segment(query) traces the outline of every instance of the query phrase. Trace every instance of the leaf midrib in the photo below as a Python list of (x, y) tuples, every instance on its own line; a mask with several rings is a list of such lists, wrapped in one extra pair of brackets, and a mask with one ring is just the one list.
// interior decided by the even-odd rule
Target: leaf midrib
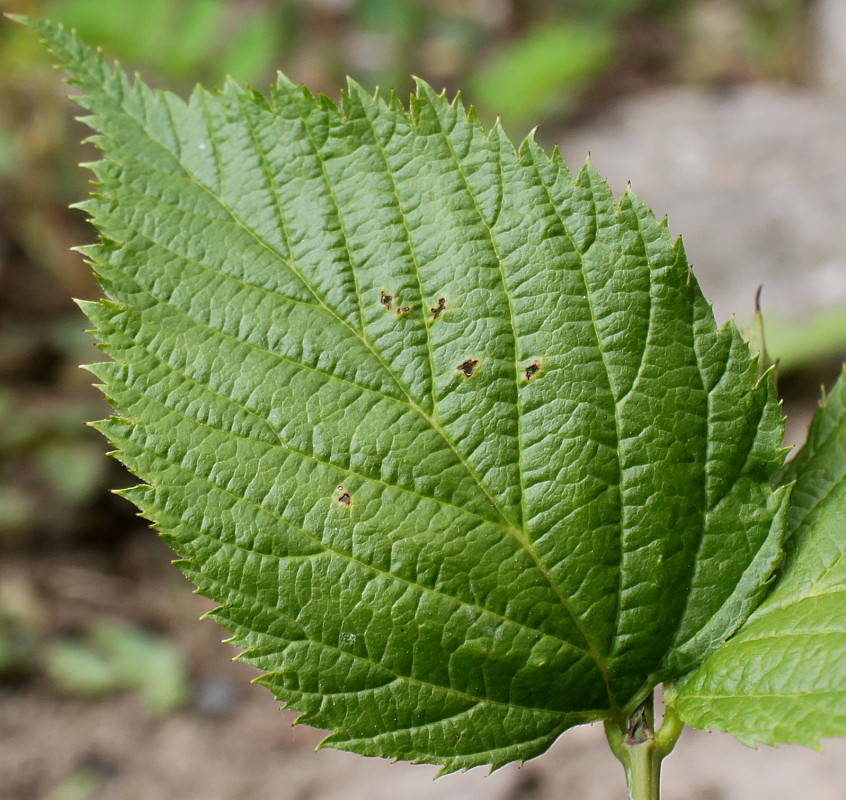
[[(250, 505), (287, 526), (303, 532), (306, 536), (335, 556), (387, 577), (447, 598), (466, 606), (472, 605), (446, 594), (405, 580), (329, 547), (311, 534), (293, 525), (262, 505), (236, 494), (206, 477), (170, 460), (167, 456), (153, 449), (131, 440), (132, 447), (166, 463), (189, 477), (199, 479), (220, 492), (231, 495), (236, 501)], [(564, 716), (593, 714), (593, 710), (573, 712), (519, 704), (483, 697), (454, 687), (428, 681), (415, 676), (400, 674), (381, 663), (310, 636), (305, 636), (307, 640), (326, 648), (334, 650), (352, 658), (363, 661), (400, 679), (412, 681), (471, 698), (477, 703), (487, 703), (547, 714)], [(294, 618), (283, 614), (277, 607), (269, 605), (258, 598), (250, 596), (249, 602), (281, 616), (302, 629), (302, 624)], [(528, 630), (536, 630), (524, 624), (502, 616), (488, 609), (480, 609), (486, 614), (500, 617), (505, 621)], [(237, 545), (233, 542), (224, 542), (227, 546), (264, 556), (269, 555), (280, 560), (287, 558), (274, 554), (260, 554)], [(180, 518), (180, 523), (192, 529), (199, 537), (220, 541), (197, 529)], [(575, 645), (548, 634), (537, 632), (580, 652), (584, 652)], [(226, 582), (212, 581), (234, 593), (243, 596), (236, 586)], [(260, 630), (261, 635), (278, 638), (266, 630)], [(264, 674), (274, 674), (280, 671), (269, 671)], [(242, 623), (238, 623), (240, 627), (246, 627)]]
[[(259, 158), (267, 189), (273, 197), (280, 231), (288, 249), (288, 266), (322, 305), (329, 309), (329, 305), (313, 289), (300, 270), (296, 268), (294, 251), (291, 245), (291, 238), (279, 195), (267, 159), (267, 155), (259, 140), (252, 121), (244, 106), (242, 93), (237, 87), (235, 91), (238, 106), (241, 110), (241, 116), (249, 132), (253, 147)], [(369, 341), (366, 332), (364, 313), (361, 304), (361, 292), (359, 288), (357, 276), (349, 246), (349, 240), (332, 187), (328, 180), (324, 164), (318, 152), (307, 123), (300, 115), (307, 136), (320, 165), (323, 181), (332, 203), (333, 209), (340, 228), (341, 237), (346, 255), (346, 262), (352, 278), (361, 332), (357, 331), (343, 319), (346, 325), (362, 342)], [(389, 370), (392, 378), (402, 387), (397, 377)], [(177, 158), (177, 162), (189, 173), (182, 163), (181, 159)], [(342, 320), (341, 316), (335, 312), (336, 319)], [(195, 178), (191, 175), (192, 181), (197, 182)], [(263, 238), (255, 234), (256, 239)], [(370, 350), (375, 353), (375, 347)], [(221, 201), (220, 206), (225, 207)]]
[(412, 237), (407, 215), (401, 202), (398, 187), (386, 153), (374, 125), (362, 103), (363, 115), (372, 134), (375, 147), (381, 158), (390, 184), (405, 236), (421, 303), (420, 307), (423, 325), (430, 376), (429, 385), (433, 418), (437, 418), (437, 406), (434, 387), (435, 371), (430, 332), (426, 311), (426, 300), (424, 296), (420, 272), (419, 258)]
[[(337, 464), (301, 450), (283, 441), (277, 429), (257, 412), (239, 403), (232, 398), (214, 390), (161, 359), (159, 355), (137, 341), (133, 340), (134, 345), (146, 352), (159, 363), (188, 382), (225, 401), (230, 405), (245, 412), (259, 421), (278, 439), (276, 446), (307, 459), (359, 478), (366, 482), (379, 484), (387, 488), (396, 490), (459, 512), (464, 515), (473, 517), (484, 523), (508, 532), (508, 528), (501, 523), (488, 518), (463, 506), (459, 506), (441, 498), (423, 494), (406, 486), (390, 483), (381, 478), (358, 471), (347, 465)], [(189, 315), (168, 301), (157, 296), (145, 288), (145, 292), (161, 304), (169, 307), (194, 324), (239, 344), (248, 346), (272, 356), (276, 354), (258, 347), (252, 343), (242, 340), (213, 328)], [(181, 412), (157, 400), (161, 406), (177, 413)], [(249, 439), (233, 431), (226, 431), (237, 438)], [(215, 429), (187, 416), (185, 417), (212, 430)], [(144, 393), (139, 392), (149, 399), (155, 399)], [(386, 399), (394, 399), (389, 396), (385, 395)], [(298, 366), (301, 362), (292, 362)]]
[[(523, 531), (514, 526), (498, 502), (443, 428), (417, 404), (409, 390), (397, 376), (365, 335), (361, 335), (340, 316), (295, 266), (292, 253), (290, 262), (274, 247), (244, 222), (236, 212), (227, 205), (207, 187), (163, 144), (152, 137), (144, 126), (124, 104), (95, 74), (93, 80), (123, 111), (127, 117), (133, 121), (144, 137), (174, 161), (189, 180), (230, 216), (234, 223), (252, 238), (256, 243), (289, 268), (323, 309), (332, 316), (369, 350), (405, 395), (410, 406), (425, 419), (441, 437), (467, 471), (483, 494), (502, 519), (507, 529), (530, 556), (585, 640), (588, 651), (603, 679), (611, 708), (616, 716), (620, 715), (618, 703), (611, 689), (605, 660), (596, 649), (585, 628)], [(482, 221), (487, 224), (480, 212)]]
[[(429, 593), (493, 617), (556, 642), (586, 655), (587, 651), (575, 644), (554, 634), (539, 629), (494, 610), (452, 595), (434, 587), (424, 585), (399, 576), (330, 546), (311, 532), (286, 520), (262, 504), (241, 496), (204, 476), (175, 463), (159, 452), (133, 442), (133, 445), (168, 463), (185, 474), (203, 481), (212, 487), (260, 511), (284, 526), (297, 532), (321, 547), (321, 553), (296, 556), (281, 556), (275, 553), (253, 550), (234, 541), (221, 539), (189, 525), (201, 537), (249, 554), (272, 558), (282, 561), (292, 558), (307, 558), (322, 554), (328, 554), (348, 561), (389, 579), (418, 589), (423, 593)], [(161, 402), (157, 399), (134, 389), (146, 399), (198, 426), (215, 432), (219, 430)], [(232, 437), (253, 443), (248, 437), (232, 432)], [(189, 524), (182, 519), (183, 524)]]
[[(240, 339), (193, 316), (166, 298), (159, 296), (148, 285), (138, 284), (142, 290), (160, 304), (169, 308), (195, 325), (205, 329), (211, 333), (301, 369), (314, 373), (332, 381), (343, 383), (356, 388), (360, 392), (375, 395), (415, 412), (419, 414), (419, 407), (405, 400), (373, 387), (367, 386), (342, 376), (305, 363), (277, 352), (265, 348), (247, 339)], [(287, 301), (291, 299), (286, 295), (277, 293), (210, 266), (173, 250), (147, 233), (135, 229), (135, 235), (200, 268), (249, 288), (254, 288)], [(408, 487), (391, 484), (385, 484), (413, 494), (423, 499), (428, 499), (478, 517), (488, 523), (507, 531), (512, 532), (512, 528), (509, 521), (492, 519), (471, 510), (430, 495), (424, 495)], [(157, 204), (167, 208), (172, 206), (151, 195), (144, 194), (124, 184), (122, 188), (151, 200)], [(97, 214), (99, 219), (111, 219), (110, 215), (101, 212)], [(363, 478), (384, 483), (381, 479), (361, 474)], [(348, 468), (337, 465), (331, 465), (354, 474), (359, 474)], [(317, 305), (293, 300), (317, 309), (322, 307)], [(126, 274), (118, 268), (122, 275)]]
[[(608, 385), (610, 396), (615, 399), (605, 354), (599, 336), (591, 294), (584, 268), (584, 255), (573, 239), (572, 235), (551, 195), (549, 188), (541, 173), (533, 151), (531, 159), (535, 175), (544, 192), (548, 202), (559, 222), (562, 231), (570, 243), (579, 261), (579, 272), (585, 291), (585, 295), (591, 319), (591, 326), (594, 333)], [(611, 687), (606, 658), (598, 650), (591, 637), (568, 603), (567, 608), (583, 636), (600, 670), (612, 710), (617, 716), (621, 715), (619, 704)], [(619, 447), (620, 435), (617, 409), (615, 404), (614, 420), (617, 444), (614, 450), (617, 460), (619, 476), (623, 474)], [(620, 544), (622, 560), (622, 538), (623, 522), (622, 511), (624, 507), (621, 487), (618, 482), (617, 491), (620, 509)], [(621, 585), (618, 585), (615, 614), (619, 614)], [(619, 580), (622, 581), (622, 570), (618, 569), (620, 576)]]
[[(498, 264), (502, 283), (502, 289), (507, 299), (514, 349), (515, 383), (515, 410), (518, 423), (518, 473), (520, 477), (521, 520), (525, 518), (523, 512), (525, 494), (522, 490), (524, 486), (520, 429), (521, 417), (519, 402), (519, 368), (516, 357), (517, 337), (511, 298), (507, 287), (503, 261), (496, 243), (493, 231), (487, 221), (475, 195), (471, 188), (457, 155), (437, 113), (433, 107), (433, 115), (437, 122), (441, 135), (448, 147), (468, 194), (472, 199), (479, 217), (487, 232)], [(586, 650), (592, 659), (602, 679), (609, 702), (610, 710), (614, 717), (621, 718), (621, 711), (610, 681), (606, 658), (598, 651), (592, 637), (553, 577), (548, 567), (537, 552), (526, 531), (515, 532), (515, 534), (540, 571), (556, 594), (562, 606), (585, 641)], [(562, 227), (569, 238), (569, 232), (561, 219)], [(544, 188), (548, 192), (545, 182), (538, 176)], [(615, 426), (617, 421), (615, 413)]]
[[(406, 399), (405, 404), (421, 416), (442, 439), (468, 473), (502, 521), (502, 526), (513, 533), (518, 532), (499, 504), (446, 432), (416, 401), (406, 386), (395, 374), (366, 336), (360, 334), (334, 310), (296, 268), (292, 258), (286, 257), (262, 237), (243, 222), (234, 210), (230, 208), (207, 187), (160, 142), (152, 138), (143, 126), (115, 96), (110, 95), (144, 134), (147, 139), (172, 158), (192, 184), (209, 196), (217, 205), (229, 215), (235, 225), (248, 234), (253, 241), (292, 271), (317, 302), (314, 307), (319, 307), (346, 329), (367, 349), (398, 387)], [(276, 293), (266, 288), (248, 282), (234, 275), (223, 273), (208, 265), (201, 264), (204, 268), (253, 288), (259, 289), (289, 300), (287, 295)], [(157, 197), (134, 190), (126, 184), (121, 185), (165, 207), (170, 206)], [(335, 379), (345, 381), (361, 388), (383, 394), (377, 390), (362, 386), (336, 375), (330, 375)], [(184, 213), (198, 213), (176, 206)], [(121, 164), (110, 156), (110, 163)], [(385, 394), (396, 402), (398, 399)], [(151, 170), (160, 171), (151, 166)]]

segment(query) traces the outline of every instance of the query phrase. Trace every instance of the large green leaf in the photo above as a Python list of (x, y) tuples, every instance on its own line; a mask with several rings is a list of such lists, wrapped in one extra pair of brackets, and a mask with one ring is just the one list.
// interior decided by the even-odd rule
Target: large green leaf
[(619, 721), (659, 682), (688, 672), (742, 623), (756, 605), (780, 555), (785, 493), (771, 488), (783, 426), (770, 377), (757, 381), (755, 360), (731, 323), (718, 330), (686, 262), (682, 247), (629, 190), (617, 203), (589, 164), (573, 179), (557, 153), (549, 157), (529, 138), (516, 151), (498, 126), (488, 133), (462, 107), (420, 83), (408, 111), (351, 85), (339, 109), (280, 78), (268, 99), (230, 82), (219, 95), (198, 88), (187, 102), (129, 80), (59, 28), (36, 23), (80, 92), (105, 160), (95, 163), (96, 193), (85, 206), (104, 239), (86, 251), (109, 299), (84, 305), (112, 362), (93, 367), (118, 415), (99, 426), (116, 446), (116, 455), (146, 483), (127, 493), (179, 553), (182, 572), (220, 605), (215, 614), (276, 696), (303, 713), (302, 720), (334, 731), (327, 743), (356, 752), (437, 763), (452, 769), (530, 758), (574, 724), (610, 717)]
[(815, 416), (806, 445), (785, 470), (784, 480), (796, 480), (788, 513), (787, 559), (777, 585), (741, 630), (682, 684), (675, 704), (683, 720), (694, 726), (721, 729), (750, 744), (756, 741), (772, 744), (789, 741), (817, 747), (820, 737), (846, 736), (846, 505), (846, 377), (844, 373)]

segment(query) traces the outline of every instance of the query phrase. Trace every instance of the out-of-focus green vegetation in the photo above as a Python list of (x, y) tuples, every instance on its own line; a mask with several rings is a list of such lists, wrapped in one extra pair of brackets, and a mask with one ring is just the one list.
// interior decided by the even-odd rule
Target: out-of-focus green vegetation
[(71, 697), (94, 698), (125, 691), (137, 692), (148, 713), (152, 715), (165, 714), (187, 703), (191, 692), (187, 668), (179, 652), (164, 638), (132, 623), (103, 619), (88, 620), (79, 630), (58, 628), (50, 618), (49, 607), (38, 593), (30, 577), (6, 576), (0, 583), (0, 680), (22, 680), (41, 677), (47, 680), (52, 690)]
[(835, 307), (817, 313), (805, 321), (787, 320), (774, 315), (768, 316), (766, 320), (766, 339), (768, 351), (779, 363), (779, 367), (782, 372), (789, 372), (799, 369), (812, 360), (823, 357), (837, 357), (842, 351), (846, 342), (846, 308)]
[(105, 781), (107, 776), (104, 775), (102, 769), (98, 769), (97, 764), (83, 767), (67, 778), (48, 795), (44, 800), (86, 800), (97, 793)]
[(165, 714), (184, 704), (189, 698), (189, 685), (186, 669), (177, 651), (165, 640), (127, 624), (100, 620), (92, 623), (83, 638), (52, 640), (45, 646), (43, 658), (46, 671), (54, 688), (71, 695), (85, 697), (98, 697), (117, 691), (138, 691), (145, 706), (150, 714)]
[[(755, 79), (801, 80), (805, 63), (806, 3), (802, 0), (177, 0), (0, 0), (0, 10), (60, 20), (149, 78), (187, 91), (195, 81), (219, 85), (228, 74), (262, 88), (280, 67), (293, 79), (334, 96), (348, 73), (367, 86), (409, 91), (413, 73), (451, 91), (461, 87), (487, 123), (501, 112), (511, 134), (520, 138), (534, 123), (563, 121), (592, 113), (607, 100), (638, 88), (676, 81), (716, 84)], [(0, 549), (115, 540), (123, 530), (138, 526), (127, 505), (109, 497), (104, 489), (132, 481), (102, 457), (103, 441), (79, 421), (101, 417), (106, 409), (76, 364), (99, 360), (82, 330), (84, 322), (68, 298), (96, 295), (88, 271), (69, 249), (90, 239), (81, 215), (66, 208), (85, 193), (86, 173), (72, 165), (93, 158), (91, 147), (77, 144), (85, 129), (76, 123), (48, 58), (31, 32), (0, 19)]]
[(495, 108), (507, 120), (527, 121), (534, 115), (542, 117), (566, 110), (574, 110), (580, 93), (614, 61), (616, 39), (606, 25), (579, 21), (540, 26), (505, 47), (488, 69), (476, 71), (468, 87), (474, 101), (486, 108)]

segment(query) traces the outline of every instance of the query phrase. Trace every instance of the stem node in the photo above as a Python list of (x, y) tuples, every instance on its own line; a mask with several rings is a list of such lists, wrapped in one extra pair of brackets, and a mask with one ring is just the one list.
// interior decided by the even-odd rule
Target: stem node
[(624, 728), (609, 720), (605, 724), (606, 734), (611, 750), (624, 767), (629, 793), (629, 800), (660, 800), (660, 774), (661, 762), (672, 750), (684, 726), (672, 707), (666, 706), (662, 724), (658, 731), (654, 730), (654, 713), (653, 696), (651, 695), (631, 714)]

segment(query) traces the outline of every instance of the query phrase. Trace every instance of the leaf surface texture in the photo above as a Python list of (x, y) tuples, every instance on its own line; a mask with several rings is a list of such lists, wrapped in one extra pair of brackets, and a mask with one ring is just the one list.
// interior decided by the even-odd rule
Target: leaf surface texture
[(846, 382), (846, 376), (842, 376), (816, 413), (804, 448), (785, 468), (782, 480), (795, 482), (788, 512), (787, 558), (776, 587), (737, 634), (715, 652), (681, 686), (676, 704), (682, 719), (693, 726), (721, 729), (752, 745), (755, 741), (771, 745), (792, 742), (817, 747), (821, 737), (846, 736), (846, 602)]
[(683, 247), (629, 190), (617, 202), (589, 163), (574, 177), (556, 152), (550, 157), (529, 138), (516, 150), (498, 126), (486, 132), (472, 113), (420, 82), (408, 109), (350, 85), (339, 107), (280, 78), (268, 98), (229, 82), (219, 93), (198, 88), (187, 102), (128, 79), (59, 28), (37, 24), (81, 95), (104, 160), (95, 163), (96, 191), (84, 206), (103, 238), (86, 252), (108, 297), (85, 308), (111, 361), (93, 367), (117, 415), (99, 425), (124, 463), (145, 482), (127, 493), (180, 554), (179, 568), (220, 606), (214, 614), (278, 698), (303, 713), (301, 720), (334, 731), (327, 743), (360, 753), (436, 763), (449, 770), (532, 758), (574, 724), (610, 717), (620, 719), (659, 682), (686, 673), (737, 628), (755, 606), (780, 554), (785, 493), (769, 483), (780, 462), (781, 420), (770, 377), (758, 382), (749, 350), (732, 324), (718, 329), (687, 264)]

